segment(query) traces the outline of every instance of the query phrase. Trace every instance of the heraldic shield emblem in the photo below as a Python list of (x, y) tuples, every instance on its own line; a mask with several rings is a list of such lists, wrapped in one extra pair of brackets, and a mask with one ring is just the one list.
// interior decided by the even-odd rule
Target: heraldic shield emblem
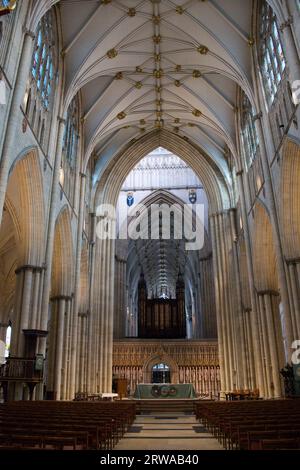
[(130, 191), (127, 195), (127, 204), (130, 208), (134, 203), (134, 199), (132, 191), (131, 193)]
[(197, 200), (197, 195), (196, 190), (192, 189), (190, 190), (189, 191), (189, 201), (192, 203), (190, 204), (195, 204)]

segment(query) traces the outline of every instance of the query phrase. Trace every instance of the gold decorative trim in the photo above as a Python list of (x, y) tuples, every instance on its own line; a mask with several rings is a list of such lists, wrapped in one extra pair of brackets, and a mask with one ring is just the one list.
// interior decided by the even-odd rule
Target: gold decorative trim
[(207, 54), (209, 50), (207, 46), (203, 45), (199, 45), (197, 48), (197, 50), (200, 54), (205, 55)]
[(194, 71), (193, 69), (193, 75), (192, 73), (193, 78), (200, 78), (202, 74), (201, 73), (199, 70), (195, 69)]
[(115, 48), (111, 48), (113, 49), (108, 50), (106, 55), (107, 55), (108, 58), (111, 59), (115, 58), (118, 54), (117, 50)]
[(203, 114), (202, 113), (200, 110), (196, 109), (195, 108), (192, 112), (193, 115), (197, 117), (199, 117)]
[(117, 114), (117, 118), (120, 120), (124, 119), (126, 116), (126, 115), (125, 111), (123, 111)]
[(161, 69), (155, 69), (153, 72), (154, 77), (157, 78), (157, 79), (162, 77), (163, 75), (163, 70)]
[(159, 24), (161, 19), (160, 16), (161, 15), (153, 15), (152, 18), (152, 20), (155, 25), (158, 25)]
[(133, 17), (136, 16), (136, 9), (134, 8), (129, 8), (127, 13), (129, 17)]

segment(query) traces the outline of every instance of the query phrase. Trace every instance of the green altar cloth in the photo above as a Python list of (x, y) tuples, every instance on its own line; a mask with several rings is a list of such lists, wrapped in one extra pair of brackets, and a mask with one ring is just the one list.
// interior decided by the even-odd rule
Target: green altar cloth
[(134, 394), (134, 398), (143, 399), (178, 399), (195, 398), (196, 396), (193, 384), (138, 384)]

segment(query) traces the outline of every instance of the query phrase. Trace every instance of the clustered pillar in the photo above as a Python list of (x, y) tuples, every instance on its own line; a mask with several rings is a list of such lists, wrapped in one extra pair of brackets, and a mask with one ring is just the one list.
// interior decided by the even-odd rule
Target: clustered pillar
[(47, 359), (48, 363), (47, 374), (48, 372), (47, 383), (47, 390), (48, 398), (57, 400), (66, 399), (72, 399), (70, 383), (71, 381), (71, 339), (73, 322), (73, 318), (71, 314), (73, 298), (70, 296), (61, 295), (51, 298), (51, 309), (49, 329), (49, 346)]
[(94, 393), (105, 392), (110, 392), (112, 387), (112, 356), (113, 334), (114, 300), (114, 274), (115, 260), (114, 253), (115, 247), (114, 240), (102, 240), (97, 237), (95, 245), (95, 268), (92, 299), (93, 317), (94, 317), (89, 326), (89, 342), (93, 345), (89, 349), (89, 360), (94, 356), (89, 367), (88, 382), (88, 392)]

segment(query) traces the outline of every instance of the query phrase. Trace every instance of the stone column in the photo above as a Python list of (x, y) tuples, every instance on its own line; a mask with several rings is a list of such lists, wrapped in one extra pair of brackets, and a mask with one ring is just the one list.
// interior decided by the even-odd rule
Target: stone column
[(278, 398), (282, 396), (281, 386), (279, 374), (280, 368), (277, 347), (276, 336), (275, 331), (276, 331), (272, 314), (276, 314), (275, 312), (273, 313), (272, 304), (272, 293), (266, 293), (264, 296), (265, 311), (267, 320), (268, 331), (269, 335), (268, 336), (269, 342), (271, 363), (272, 369), (273, 386), (272, 387), (274, 395), (274, 398)]
[(108, 268), (107, 275), (108, 280), (107, 284), (108, 294), (106, 309), (107, 326), (106, 341), (106, 363), (105, 365), (107, 369), (105, 386), (107, 392), (111, 392), (112, 386), (112, 370), (113, 348), (113, 323), (114, 301), (114, 262), (115, 240), (109, 240), (108, 260), (107, 261)]
[(294, 335), (295, 338), (300, 338), (300, 308), (299, 287), (299, 282), (297, 272), (297, 265), (300, 263), (296, 263), (291, 262), (288, 266), (289, 269), (291, 286), (292, 294), (293, 308), (291, 312), (292, 314), (292, 319)]
[(62, 369), (63, 351), (64, 329), (65, 305), (66, 299), (63, 297), (57, 299), (57, 329), (56, 336), (57, 334), (55, 357), (54, 382), (54, 391), (56, 394), (56, 399), (59, 400), (61, 399), (61, 383)]
[(25, 355), (25, 339), (23, 331), (29, 329), (37, 330), (39, 327), (37, 320), (38, 312), (38, 307), (39, 281), (43, 268), (29, 265), (25, 265), (16, 269), (16, 278), (15, 301), (14, 309), (15, 315), (13, 323), (12, 337), (11, 350), (11, 354), (21, 357)]
[(88, 319), (87, 332), (88, 336), (87, 365), (87, 392), (90, 393), (94, 390), (95, 376), (95, 338), (96, 316), (96, 312), (94, 304), (95, 291), (94, 293), (95, 285), (95, 268), (96, 246), (96, 219), (95, 214), (91, 214), (91, 238), (89, 246), (89, 264), (90, 268), (89, 275), (89, 308)]
[(236, 355), (241, 361), (237, 360), (237, 368), (239, 380), (239, 388), (245, 389), (246, 388), (250, 388), (247, 383), (246, 376), (246, 354), (244, 341), (243, 322), (242, 293), (241, 280), (239, 267), (237, 247), (237, 239), (235, 214), (235, 210), (231, 209), (229, 212), (231, 233), (234, 267), (234, 271), (235, 275), (234, 284), (236, 285), (237, 303), (237, 318), (235, 318), (236, 324)]
[(71, 397), (74, 398), (75, 396), (76, 374), (76, 355), (77, 343), (78, 313), (79, 304), (80, 288), (80, 280), (81, 258), (81, 248), (84, 212), (85, 184), (86, 175), (81, 172), (80, 189), (80, 195), (79, 210), (77, 230), (76, 262), (75, 267), (75, 279), (74, 292), (73, 313), (72, 311), (73, 319), (71, 341), (70, 374), (70, 378), (69, 389)]
[(38, 329), (38, 310), (39, 304), (40, 284), (40, 280), (42, 272), (42, 270), (38, 268), (35, 272), (34, 282), (33, 286), (32, 303), (31, 320), (30, 318), (29, 327), (31, 329)]
[(269, 346), (269, 335), (272, 334), (272, 331), (268, 331), (268, 327), (266, 321), (265, 309), (264, 300), (264, 292), (258, 294), (260, 310), (261, 337), (261, 347), (262, 347), (264, 362), (263, 360), (264, 368), (264, 374), (265, 380), (266, 394), (268, 398), (272, 398), (271, 387), (271, 375), (270, 377), (271, 369), (270, 353)]
[(263, 167), (265, 181), (265, 185), (267, 192), (269, 195), (269, 204), (270, 216), (272, 224), (273, 236), (277, 260), (278, 271), (280, 291), (282, 301), (284, 309), (284, 323), (286, 335), (287, 347), (287, 356), (290, 356), (293, 339), (291, 316), (287, 282), (285, 270), (282, 246), (281, 242), (279, 224), (275, 202), (274, 194), (270, 172), (269, 164), (265, 144), (261, 120), (262, 115), (261, 113), (254, 117), (257, 133), (259, 138), (261, 154), (261, 159)]
[(30, 70), (33, 47), (33, 41), (35, 37), (34, 33), (24, 28), (24, 40), (19, 64), (14, 85), (13, 94), (9, 111), (6, 130), (3, 145), (0, 164), (0, 221), (1, 223), (9, 173), (12, 160), (16, 134), (18, 128), (17, 124), (20, 117), (20, 107), (23, 101), (25, 93), (27, 81)]
[(224, 302), (222, 306), (224, 313), (224, 332), (226, 348), (227, 352), (226, 356), (227, 360), (227, 388), (231, 391), (233, 388), (234, 378), (233, 373), (234, 369), (233, 358), (233, 351), (231, 321), (231, 314), (229, 296), (228, 271), (228, 267), (226, 258), (225, 245), (225, 241), (224, 239), (226, 235), (223, 224), (222, 214), (217, 214), (217, 240), (219, 247), (219, 253), (221, 265), (220, 273), (223, 297)]
[(262, 358), (260, 349), (259, 334), (258, 313), (256, 293), (254, 282), (253, 260), (251, 242), (249, 232), (248, 219), (246, 209), (246, 205), (243, 181), (243, 170), (237, 172), (237, 176), (241, 205), (241, 210), (245, 239), (246, 254), (250, 291), (252, 309), (251, 316), (251, 331), (253, 342), (255, 368), (255, 372), (257, 384), (261, 396), (264, 396), (264, 384), (262, 368)]
[(210, 219), (211, 234), (213, 250), (213, 261), (214, 273), (215, 285), (216, 307), (217, 322), (218, 340), (219, 359), (220, 367), (221, 393), (222, 395), (227, 389), (226, 372), (225, 368), (226, 366), (225, 347), (224, 340), (223, 317), (221, 313), (222, 310), (220, 286), (218, 272), (219, 274), (219, 255), (217, 246), (216, 231), (216, 217), (214, 214)]
[[(51, 197), (48, 222), (48, 230), (45, 255), (45, 263), (46, 269), (44, 279), (41, 316), (40, 323), (40, 330), (47, 330), (49, 300), (51, 287), (51, 271), (52, 261), (55, 229), (56, 211), (59, 193), (59, 181), (61, 160), (62, 148), (65, 124), (65, 120), (59, 117), (59, 124), (56, 148), (56, 153), (52, 178)], [(40, 347), (40, 353), (45, 353), (45, 342), (41, 342)]]
[(249, 380), (249, 388), (252, 389), (256, 388), (255, 366), (254, 353), (252, 333), (251, 322), (251, 314), (252, 314), (251, 310), (246, 310), (243, 315), (244, 325), (245, 336), (246, 350), (248, 360)]
[(68, 376), (69, 354), (69, 349), (70, 337), (69, 333), (70, 331), (70, 327), (71, 301), (67, 300), (66, 303), (65, 313), (64, 328), (63, 354), (62, 369), (62, 394), (61, 398), (65, 401), (68, 397)]

